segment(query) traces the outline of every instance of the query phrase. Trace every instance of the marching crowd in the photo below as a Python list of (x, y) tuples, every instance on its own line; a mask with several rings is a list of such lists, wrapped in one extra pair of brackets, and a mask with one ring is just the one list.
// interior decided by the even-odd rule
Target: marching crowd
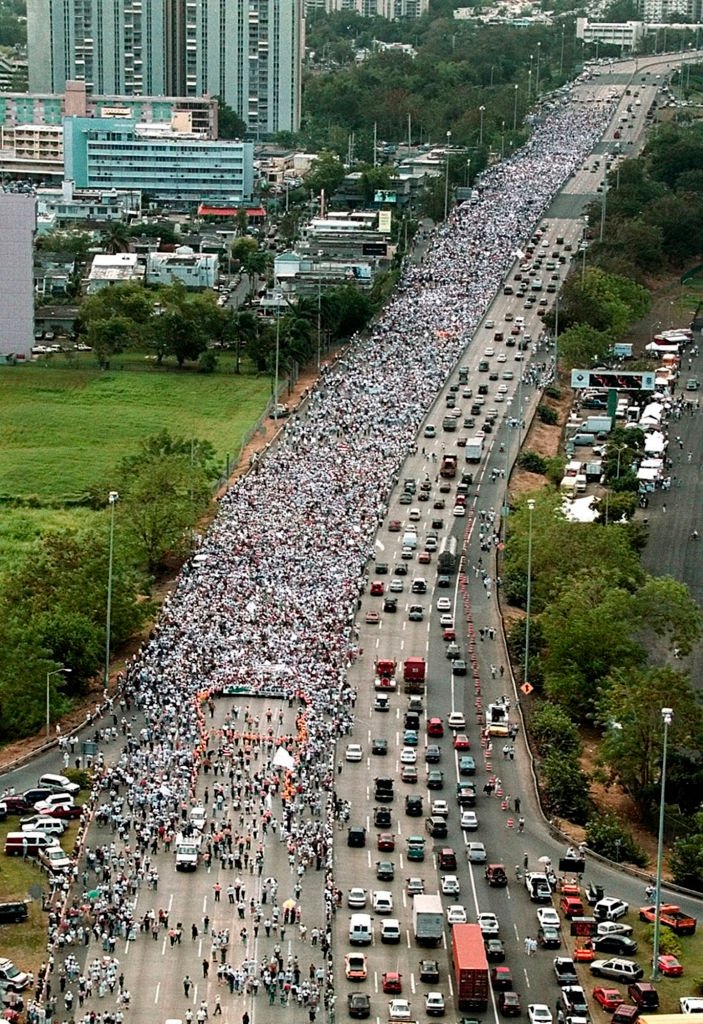
[[(216, 520), (167, 601), (152, 637), (128, 667), (122, 688), (121, 754), (105, 769), (99, 785), (99, 820), (112, 839), (88, 850), (74, 881), (86, 891), (52, 927), (52, 941), (74, 960), (83, 945), (88, 956), (83, 990), (67, 961), (62, 966), (62, 1003), (33, 1004), (29, 1020), (41, 1024), (48, 1005), (54, 1017), (96, 1024), (95, 1010), (78, 1007), (81, 991), (103, 996), (117, 985), (117, 1010), (101, 1014), (97, 1024), (110, 1024), (130, 1008), (128, 988), (113, 954), (116, 940), (135, 942), (168, 936), (173, 946), (207, 936), (212, 949), (203, 962), (203, 974), (222, 982), (210, 1014), (219, 1015), (223, 995), (267, 991), (270, 1004), (300, 1004), (312, 1022), (323, 999), (329, 1012), (335, 1008), (330, 965), (331, 923), (338, 896), (334, 882), (332, 849), (335, 821), (343, 807), (334, 795), (336, 741), (352, 729), (354, 696), (345, 678), (355, 646), (353, 622), (374, 534), (403, 461), (413, 447), (420, 422), (550, 200), (600, 138), (612, 113), (609, 104), (566, 105), (546, 116), (522, 150), (481, 175), (479, 203), (460, 207), (434, 231), (423, 261), (405, 265), (400, 286), (367, 339), (355, 339), (344, 356), (324, 371), (302, 414), (292, 416), (274, 447), (222, 499)], [(213, 929), (208, 918), (186, 923), (161, 911), (135, 913), (135, 899), (144, 889), (158, 908), (158, 857), (189, 824), (192, 807), (204, 801), (207, 789), (204, 852), (231, 918), (227, 929)], [(212, 727), (213, 699), (228, 688), (287, 700), (287, 733), (282, 719), (255, 721), (252, 711), (228, 713), (223, 728)], [(299, 897), (309, 873), (324, 892), (324, 914), (309, 919)], [(263, 876), (270, 843), (285, 843), (291, 878)], [(282, 953), (283, 901), (289, 894), (295, 906), (285, 920), (297, 954)], [(298, 956), (315, 948), (310, 970), (302, 967)], [(208, 1018), (201, 1001), (185, 1020)], [(127, 723), (134, 713), (144, 722), (138, 730)]]

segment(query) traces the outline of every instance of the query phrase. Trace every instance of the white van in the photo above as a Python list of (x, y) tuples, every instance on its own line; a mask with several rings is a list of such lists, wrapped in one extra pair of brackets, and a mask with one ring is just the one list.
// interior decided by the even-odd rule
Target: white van
[(66, 829), (66, 824), (63, 820), (46, 816), (35, 817), (21, 825), (21, 832), (40, 832), (49, 835), (61, 836)]
[(403, 536), (402, 545), (403, 548), (409, 548), (414, 551), (417, 547), (417, 533), (413, 531), (406, 531)]
[(75, 795), (79, 792), (80, 787), (77, 783), (70, 782), (68, 778), (62, 775), (48, 773), (43, 775), (38, 779), (37, 786), (40, 788), (46, 788), (56, 792), (66, 792)]
[(50, 847), (58, 847), (58, 839), (54, 836), (36, 832), (20, 832), (9, 832), (5, 838), (4, 851), (6, 855), (15, 856), (34, 856), (41, 850)]
[(366, 914), (355, 914), (350, 916), (349, 933), (349, 942), (353, 945), (370, 945), (373, 940), (373, 928), (370, 915)]

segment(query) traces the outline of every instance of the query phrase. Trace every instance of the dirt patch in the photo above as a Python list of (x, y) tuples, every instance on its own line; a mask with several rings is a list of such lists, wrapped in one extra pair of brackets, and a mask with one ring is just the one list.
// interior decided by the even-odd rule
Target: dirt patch
[[(530, 450), (545, 458), (553, 458), (559, 455), (565, 425), (568, 420), (573, 403), (574, 394), (571, 388), (560, 383), (560, 395), (558, 399), (545, 396), (540, 404), (553, 409), (557, 416), (557, 423), (553, 425), (543, 423), (536, 415), (533, 419), (523, 444), (522, 450)], [(517, 498), (545, 487), (547, 483), (542, 475), (533, 473), (516, 466), (510, 477), (508, 490), (510, 498)]]

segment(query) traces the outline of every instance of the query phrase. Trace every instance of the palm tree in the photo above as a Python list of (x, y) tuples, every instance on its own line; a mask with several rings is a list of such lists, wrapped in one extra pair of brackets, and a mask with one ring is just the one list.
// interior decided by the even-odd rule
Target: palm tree
[(126, 225), (120, 221), (110, 221), (102, 233), (102, 239), (104, 248), (107, 253), (112, 254), (119, 252), (129, 251), (129, 246), (130, 236)]

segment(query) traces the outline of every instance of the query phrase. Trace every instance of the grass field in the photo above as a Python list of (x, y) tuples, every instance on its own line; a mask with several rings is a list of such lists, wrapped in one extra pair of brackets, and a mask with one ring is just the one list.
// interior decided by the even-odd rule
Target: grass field
[[(0, 496), (25, 499), (35, 497), (43, 504), (56, 505), (79, 497), (88, 486), (97, 482), (109, 487), (110, 469), (126, 454), (135, 449), (140, 440), (165, 428), (175, 435), (208, 439), (216, 448), (224, 470), (226, 457), (237, 456), (244, 433), (257, 421), (265, 406), (271, 386), (267, 377), (242, 376), (171, 371), (102, 371), (87, 368), (79, 370), (33, 366), (0, 369), (0, 407), (2, 411), (2, 433), (0, 437)], [(0, 529), (0, 546), (6, 544), (18, 527)]]

